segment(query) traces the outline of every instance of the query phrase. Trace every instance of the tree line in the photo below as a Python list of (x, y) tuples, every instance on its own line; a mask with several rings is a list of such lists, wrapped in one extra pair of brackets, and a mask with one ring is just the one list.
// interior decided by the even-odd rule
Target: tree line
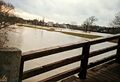
[[(66, 28), (79, 30), (83, 30), (85, 32), (95, 32), (108, 33), (115, 34), (120, 33), (120, 12), (116, 14), (114, 18), (110, 23), (109, 26), (111, 27), (99, 26), (94, 23), (99, 20), (94, 16), (92, 16), (86, 19), (83, 23), (83, 25), (82, 23), (79, 27), (78, 25), (64, 24), (53, 23), (53, 27), (60, 28)], [(25, 23), (28, 24), (37, 25), (44, 26), (48, 26), (49, 28), (49, 26), (44, 20), (40, 20), (40, 21), (36, 19), (32, 20), (25, 20), (24, 24)]]

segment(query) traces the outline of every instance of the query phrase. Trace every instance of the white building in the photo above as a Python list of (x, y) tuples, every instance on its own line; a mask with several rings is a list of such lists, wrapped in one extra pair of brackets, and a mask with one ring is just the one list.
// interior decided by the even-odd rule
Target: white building
[(52, 22), (47, 22), (47, 25), (51, 27), (53, 27), (54, 23)]

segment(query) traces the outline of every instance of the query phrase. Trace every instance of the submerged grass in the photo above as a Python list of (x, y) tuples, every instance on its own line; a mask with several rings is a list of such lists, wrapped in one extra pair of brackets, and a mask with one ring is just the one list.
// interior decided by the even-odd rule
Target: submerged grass
[(32, 25), (22, 24), (18, 24), (18, 26), (24, 26), (32, 28), (40, 29), (50, 31), (55, 31), (55, 29), (51, 27), (45, 27)]
[(102, 36), (95, 35), (91, 35), (79, 33), (67, 32), (62, 32), (61, 30), (61, 33), (67, 34), (75, 36), (87, 38), (91, 39), (100, 38)]

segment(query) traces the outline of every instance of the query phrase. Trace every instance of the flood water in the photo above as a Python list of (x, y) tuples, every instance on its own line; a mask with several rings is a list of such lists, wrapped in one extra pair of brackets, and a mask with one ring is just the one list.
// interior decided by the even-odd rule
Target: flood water
[[(75, 43), (75, 42), (88, 40), (88, 39), (80, 37), (69, 35), (68, 35), (61, 33), (57, 32), (49, 31), (38, 29), (31, 28), (25, 27), (16, 27), (16, 29), (14, 29), (11, 31), (10, 31), (7, 33), (6, 34), (7, 41), (2, 44), (3, 47), (16, 47), (23, 51), (24, 52), (32, 50), (36, 50), (50, 47), (62, 45), (70, 43)], [(46, 64), (50, 63), (67, 58), (77, 55), (80, 55), (82, 49), (80, 48), (78, 49), (76, 49), (60, 53), (56, 54), (46, 57), (39, 58), (25, 62), (24, 69), (24, 71), (27, 70), (37, 67), (39, 67)], [(57, 74), (68, 69), (72, 69), (72, 68), (80, 66), (80, 62), (76, 62), (76, 63), (71, 64), (67, 66), (65, 66), (61, 68), (56, 69), (52, 71), (45, 73), (42, 74), (25, 80), (22, 82), (36, 82), (47, 77)], [(105, 42), (100, 44), (94, 45), (89, 49), (92, 51), (106, 47), (108, 47), (115, 44), (115, 43)], [(116, 52), (117, 51), (113, 51), (106, 53), (102, 55), (98, 56), (95, 57), (90, 59), (89, 61), (95, 61), (96, 59), (100, 59), (104, 57), (108, 56)]]
[(16, 47), (20, 49), (24, 52), (28, 51), (33, 50), (44, 48), (55, 46), (59, 45), (63, 45), (69, 43), (74, 43), (74, 42), (86, 40), (86, 39), (74, 36), (64, 34), (57, 32), (48, 31), (40, 29), (37, 29), (25, 27), (17, 27), (16, 29), (12, 29), (12, 31), (10, 31), (7, 33), (7, 37), (8, 41), (5, 41), (7, 42), (3, 45), (5, 46), (12, 47)]

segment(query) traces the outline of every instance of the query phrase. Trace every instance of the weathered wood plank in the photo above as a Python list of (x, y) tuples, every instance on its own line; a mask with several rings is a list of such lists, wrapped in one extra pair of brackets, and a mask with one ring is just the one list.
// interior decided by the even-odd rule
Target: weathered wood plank
[(82, 55), (80, 67), (79, 78), (81, 79), (85, 79), (86, 77), (88, 65), (88, 60), (89, 56), (90, 46), (91, 45), (87, 44), (83, 46)]
[(89, 57), (91, 57), (99, 55), (104, 53), (110, 51), (117, 49), (118, 45), (116, 45), (102, 49), (91, 52), (90, 51)]
[(116, 60), (119, 64), (120, 62), (120, 39), (119, 37), (118, 44), (116, 56)]
[(81, 55), (77, 55), (79, 56), (76, 56), (62, 60), (49, 64), (36, 68), (26, 71), (23, 73), (23, 79), (25, 79), (39, 74), (49, 71), (62, 66), (68, 65), (68, 64), (76, 62), (81, 60)]
[(23, 78), (22, 80), (23, 75), (24, 63), (23, 59), (21, 58), (20, 66), (19, 75), (20, 75), (19, 78), (19, 82), (22, 82)]
[(106, 62), (115, 58), (116, 56), (117, 55), (114, 55), (107, 57), (100, 60), (98, 60), (95, 62), (91, 62), (88, 66), (88, 68), (94, 67), (95, 66)]
[[(23, 79), (25, 79), (39, 74), (49, 71), (62, 66), (72, 63), (78, 61), (80, 61), (81, 57), (82, 56), (76, 56), (71, 58), (70, 58), (56, 62), (54, 62), (54, 63), (43, 66), (30, 70), (24, 72), (23, 77)], [(97, 51), (91, 52), (89, 57), (92, 57), (96, 55), (101, 54), (108, 51), (113, 50), (117, 48), (117, 45), (107, 48), (103, 49)], [(86, 52), (85, 51), (85, 53), (86, 53)], [(97, 62), (97, 64), (98, 64), (98, 63)]]
[(118, 34), (114, 35), (105, 37), (98, 38), (88, 42), (90, 45), (91, 45), (104, 42), (109, 41), (120, 38), (120, 34)]
[(65, 51), (74, 49), (82, 47), (85, 43), (86, 42), (88, 41), (83, 41), (85, 42), (80, 42), (72, 43), (64, 45), (58, 46), (47, 48), (41, 49), (39, 50), (29, 51), (22, 54), (22, 57), (24, 61), (30, 60), (36, 58), (38, 58), (51, 55), (52, 54), (53, 56), (56, 52), (57, 53)]
[(53, 76), (40, 81), (38, 82), (55, 82), (69, 76), (75, 74), (79, 72), (80, 67), (76, 67), (78, 68), (71, 69), (67, 71), (63, 72)]

